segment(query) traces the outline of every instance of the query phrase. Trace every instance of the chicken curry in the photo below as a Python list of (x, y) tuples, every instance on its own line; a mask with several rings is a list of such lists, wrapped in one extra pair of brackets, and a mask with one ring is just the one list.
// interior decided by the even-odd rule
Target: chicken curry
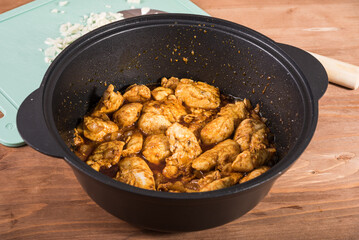
[(259, 112), (259, 106), (253, 107), (248, 99), (240, 100), (222, 95), (218, 88), (203, 82), (197, 82), (190, 79), (168, 78), (163, 77), (160, 86), (153, 88), (143, 85), (132, 85), (123, 94), (114, 91), (114, 86), (110, 84), (93, 111), (86, 115), (80, 125), (74, 130), (73, 149), (77, 156), (95, 170), (105, 174), (114, 179), (141, 188), (158, 191), (179, 192), (201, 192), (221, 189), (248, 181), (262, 174), (270, 169), (276, 150), (270, 140), (270, 132)]

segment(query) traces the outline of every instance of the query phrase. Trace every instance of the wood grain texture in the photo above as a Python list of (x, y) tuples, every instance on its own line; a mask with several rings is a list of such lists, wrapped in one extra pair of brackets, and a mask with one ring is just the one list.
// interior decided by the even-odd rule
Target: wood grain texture
[[(110, 215), (95, 204), (85, 193), (77, 182), (69, 166), (62, 160), (46, 156), (28, 147), (8, 148), (0, 145), (0, 239), (127, 239), (334, 239), (359, 239), (359, 91), (348, 90), (331, 84), (319, 104), (319, 121), (315, 135), (307, 149), (293, 166), (276, 182), (268, 195), (258, 206), (241, 218), (223, 226), (199, 232), (170, 234), (157, 233), (136, 228)], [(313, 0), (291, 1), (285, 0), (259, 1), (231, 0), (193, 0), (193, 2), (213, 16), (223, 18), (245, 25), (265, 34), (276, 41), (290, 44), (326, 56), (359, 65), (359, 2), (355, 0), (327, 0), (317, 1)], [(0, 5), (0, 12), (6, 11), (29, 1), (28, 0), (8, 1), (1, 0)]]

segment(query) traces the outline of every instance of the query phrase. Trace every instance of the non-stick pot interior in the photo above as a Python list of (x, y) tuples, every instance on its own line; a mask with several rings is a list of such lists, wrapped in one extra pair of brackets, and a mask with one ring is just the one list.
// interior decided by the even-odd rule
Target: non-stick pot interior
[(199, 81), (203, 81), (218, 87), (222, 93), (249, 99), (253, 105), (259, 104), (263, 117), (268, 119), (268, 125), (275, 138), (279, 159), (286, 155), (289, 150), (294, 147), (305, 123), (305, 108), (302, 92), (303, 85), (299, 75), (288, 65), (284, 63), (283, 57), (265, 44), (268, 40), (264, 39), (243, 27), (230, 28), (219, 21), (206, 22), (197, 19), (189, 20), (165, 20), (158, 21), (132, 21), (118, 22), (86, 36), (69, 48), (54, 64), (59, 65), (58, 75), (52, 75), (56, 79), (56, 85), (52, 94), (52, 103), (53, 115), (57, 129), (66, 143), (70, 146), (73, 128), (79, 123), (81, 119), (96, 103), (109, 84), (114, 84), (118, 90), (123, 90), (131, 84), (159, 84), (161, 78), (175, 76), (181, 78), (189, 78)]

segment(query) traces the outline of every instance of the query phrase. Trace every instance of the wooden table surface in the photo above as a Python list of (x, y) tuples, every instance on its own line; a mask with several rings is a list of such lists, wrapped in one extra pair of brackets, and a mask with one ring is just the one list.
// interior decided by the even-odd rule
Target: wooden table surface
[[(203, 231), (188, 233), (165, 234), (139, 229), (110, 215), (95, 204), (86, 194), (77, 182), (69, 166), (62, 160), (43, 155), (29, 147), (10, 148), (0, 145), (0, 239), (233, 239), (359, 239), (359, 90), (355, 91), (346, 89), (330, 84), (328, 90), (319, 102), (319, 120), (316, 132), (309, 146), (292, 168), (279, 178), (263, 201), (247, 214), (239, 219), (223, 226)], [(279, 42), (287, 43), (316, 53), (359, 65), (359, 0), (298, 0), (259, 0), (255, 1), (239, 0), (193, 0), (193, 2), (213, 16), (233, 21), (245, 25), (258, 31)], [(0, 0), (0, 13), (24, 4), (30, 0)]]

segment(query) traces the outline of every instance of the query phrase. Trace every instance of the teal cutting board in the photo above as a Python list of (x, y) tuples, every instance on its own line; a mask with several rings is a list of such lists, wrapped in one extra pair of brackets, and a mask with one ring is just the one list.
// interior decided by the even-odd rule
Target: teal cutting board
[[(116, 12), (132, 8), (139, 8), (146, 7), (172, 13), (188, 13), (206, 15), (208, 14), (188, 0), (141, 0), (141, 4), (129, 3), (125, 0), (68, 0), (68, 4), (64, 6), (59, 6), (59, 0), (37, 0), (30, 3), (0, 15), (0, 110), (4, 115), (0, 120), (0, 143), (6, 146), (13, 147), (20, 146), (24, 143), (17, 130), (16, 123), (16, 118), (17, 110), (24, 99), (34, 90), (39, 87), (43, 76), (49, 65), (44, 60), (44, 54), (38, 49), (45, 49), (48, 47), (44, 42), (47, 37), (55, 38), (60, 37), (59, 29), (60, 25), (67, 22), (76, 23), (80, 23), (82, 16), (88, 15), (92, 12), (96, 13), (103, 12)], [(57, 9), (65, 13), (51, 13), (52, 9)]]

